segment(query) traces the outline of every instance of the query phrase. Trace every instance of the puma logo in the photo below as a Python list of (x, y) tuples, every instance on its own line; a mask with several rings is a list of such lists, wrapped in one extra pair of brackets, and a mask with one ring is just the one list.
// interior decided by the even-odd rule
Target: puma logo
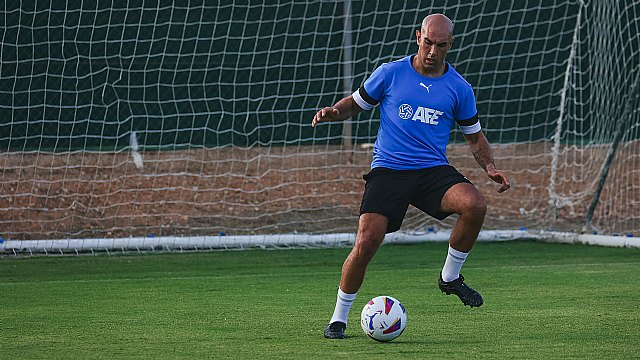
[(428, 85), (428, 86), (421, 82), (420, 81), (419, 85), (427, 90), (427, 92), (431, 93), (430, 92), (430, 88), (432, 85), (433, 84)]

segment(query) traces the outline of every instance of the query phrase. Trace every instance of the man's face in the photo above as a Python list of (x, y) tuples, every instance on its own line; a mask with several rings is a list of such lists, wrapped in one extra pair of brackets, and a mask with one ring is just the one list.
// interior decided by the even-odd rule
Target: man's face
[(427, 27), (416, 31), (417, 43), (419, 48), (417, 57), (425, 72), (437, 71), (443, 68), (446, 55), (452, 44), (453, 38), (444, 26), (440, 26), (436, 23), (430, 23)]

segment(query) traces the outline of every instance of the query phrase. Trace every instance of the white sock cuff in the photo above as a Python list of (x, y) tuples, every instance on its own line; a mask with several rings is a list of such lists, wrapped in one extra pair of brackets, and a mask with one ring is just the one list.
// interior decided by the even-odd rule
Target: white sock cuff
[(468, 253), (462, 252), (455, 249), (450, 246), (449, 246), (448, 250), (448, 254), (453, 257), (454, 261), (459, 261), (464, 262), (466, 259), (468, 255)]
[(338, 291), (338, 297), (343, 300), (349, 302), (353, 302), (355, 299), (357, 295), (357, 292), (353, 294), (349, 294), (342, 291), (343, 290), (339, 288)]

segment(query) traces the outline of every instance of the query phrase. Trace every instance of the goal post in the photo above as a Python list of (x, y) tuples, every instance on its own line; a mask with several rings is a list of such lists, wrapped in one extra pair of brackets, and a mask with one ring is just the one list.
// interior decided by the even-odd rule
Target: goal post
[[(473, 86), (483, 128), (492, 145), (497, 166), (508, 174), (513, 188), (502, 195), (476, 164), (458, 130), (453, 131), (447, 156), (486, 196), (489, 207), (484, 229), (489, 234), (558, 234), (619, 236), (627, 241), (640, 237), (640, 102), (632, 89), (640, 67), (640, 5), (637, 1), (571, 0), (418, 3), (340, 0), (249, 2), (194, 2), (176, 5), (160, 1), (115, 3), (84, 0), (79, 2), (4, 2), (0, 10), (0, 253), (29, 252), (30, 243), (39, 252), (103, 251), (110, 238), (114, 250), (151, 244), (151, 248), (185, 249), (222, 240), (220, 247), (317, 245), (342, 243), (355, 233), (360, 200), (379, 123), (379, 109), (362, 113), (348, 122), (309, 126), (315, 112), (357, 89), (377, 66), (416, 52), (415, 31), (426, 14), (441, 11), (453, 20), (455, 41), (447, 59)], [(397, 237), (429, 236), (448, 233), (454, 218), (439, 222), (411, 208)]]

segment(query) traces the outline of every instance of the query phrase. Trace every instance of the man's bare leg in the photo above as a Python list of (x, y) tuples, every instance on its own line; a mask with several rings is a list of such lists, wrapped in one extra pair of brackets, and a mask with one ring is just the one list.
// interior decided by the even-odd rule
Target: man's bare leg
[(365, 213), (360, 216), (358, 232), (356, 238), (354, 246), (344, 263), (342, 269), (342, 274), (340, 283), (340, 287), (344, 292), (353, 294), (357, 292), (362, 285), (367, 267), (383, 241), (385, 236), (388, 220), (384, 215), (373, 213)]
[(363, 282), (367, 267), (382, 243), (387, 229), (388, 220), (385, 216), (375, 213), (365, 213), (360, 216), (358, 231), (354, 246), (343, 265), (340, 286), (338, 293), (336, 305), (334, 312), (329, 324), (325, 329), (324, 336), (331, 339), (340, 339), (344, 338), (344, 331), (347, 324), (348, 314), (359, 289)]
[(454, 226), (450, 237), (447, 257), (439, 278), (439, 286), (442, 291), (448, 294), (456, 294), (464, 304), (473, 307), (481, 306), (483, 302), (481, 295), (476, 291), (465, 284), (464, 279), (460, 274), (460, 270), (466, 259), (469, 252), (473, 247), (480, 231), (486, 214), (487, 205), (483, 196), (473, 185), (466, 183), (460, 183), (451, 187), (444, 196), (441, 205), (441, 210), (445, 212), (456, 213), (460, 216)]

